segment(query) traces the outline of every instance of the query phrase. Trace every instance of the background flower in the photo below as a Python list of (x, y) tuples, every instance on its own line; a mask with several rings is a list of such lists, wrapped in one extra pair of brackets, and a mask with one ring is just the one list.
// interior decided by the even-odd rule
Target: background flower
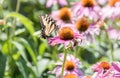
[(77, 19), (75, 23), (76, 23), (75, 26), (79, 33), (83, 35), (85, 40), (85, 41), (89, 42), (94, 41), (94, 37), (95, 35), (99, 35), (100, 30), (98, 24), (92, 24), (89, 20), (88, 18), (84, 17)]
[(50, 15), (51, 17), (55, 19), (57, 24), (60, 25), (70, 23), (72, 23), (72, 12), (70, 8), (66, 7), (62, 7), (62, 8), (56, 11), (53, 11)]
[[(55, 78), (55, 76), (60, 74), (58, 72), (62, 70), (58, 68), (60, 68), (62, 64), (62, 60), (61, 60), (59, 60), (58, 55), (59, 53), (63, 53), (64, 49), (68, 51), (68, 55), (71, 54), (78, 58), (82, 64), (82, 66), (78, 64), (78, 65), (74, 64), (75, 62), (75, 60), (71, 60), (74, 61), (70, 63), (71, 59), (66, 63), (65, 70), (69, 71), (73, 69), (75, 69), (72, 74), (71, 71), (63, 76), (68, 78), (71, 74), (72, 77), (77, 77), (79, 72), (75, 72), (75, 70), (79, 71), (78, 70), (75, 66), (79, 68), (79, 66), (84, 74), (85, 75), (81, 75), (77, 78), (83, 78), (90, 77), (95, 78), (99, 77), (106, 78), (119, 78), (119, 63), (115, 63), (120, 61), (120, 41), (119, 37), (120, 25), (120, 0), (104, 0), (105, 2), (106, 3), (102, 2), (103, 0), (0, 0), (0, 20), (4, 20), (5, 21), (0, 21), (0, 78)], [(53, 35), (54, 33), (54, 36), (46, 37), (48, 38), (44, 39), (41, 37), (41, 31), (45, 31), (44, 30), (47, 26), (49, 30), (52, 28), (55, 22), (52, 22), (52, 20), (48, 18), (44, 20), (43, 20), (45, 25), (40, 25), (40, 21), (42, 21), (39, 17), (46, 14), (48, 15), (55, 20), (57, 25), (59, 26), (59, 30), (60, 30), (64, 27), (68, 27), (69, 32), (68, 36), (65, 35), (66, 31), (61, 33), (59, 31), (57, 35), (56, 35), (54, 31), (50, 34)], [(99, 67), (99, 65), (100, 64), (96, 65), (96, 72), (93, 72), (90, 67), (99, 62), (100, 63), (103, 61), (108, 61), (110, 64), (110, 72), (105, 69)], [(57, 66), (58, 71), (55, 71), (59, 74), (52, 74), (47, 71), (49, 71), (54, 69), (54, 63), (58, 62), (58, 61), (60, 61), (59, 64), (57, 63), (56, 68)], [(87, 18), (89, 23), (86, 23), (84, 19), (80, 21), (80, 20), (83, 16)], [(54, 47), (49, 45), (48, 41), (52, 37), (51, 42)], [(86, 42), (84, 41), (89, 41), (89, 45), (88, 46)], [(63, 47), (64, 44), (66, 44), (66, 47)], [(62, 36), (59, 36), (59, 34), (62, 34)], [(59, 42), (59, 48), (57, 45)], [(47, 22), (45, 21), (48, 20)], [(74, 33), (74, 38), (73, 36)], [(107, 71), (106, 73), (104, 72)]]
[[(64, 74), (63, 77), (67, 78), (67, 77), (69, 74), (73, 76), (73, 73), (75, 78), (76, 76), (78, 77), (76, 78), (81, 77), (83, 76), (83, 72), (80, 70), (79, 65), (81, 65), (81, 62), (79, 62), (79, 59), (74, 57), (73, 55), (68, 55), (65, 62)], [(57, 67), (51, 72), (55, 74), (56, 74), (56, 78), (59, 78), (61, 74), (62, 68), (62, 62), (61, 62), (56, 63)], [(59, 57), (61, 61), (63, 61), (64, 57), (64, 54), (59, 54)]]
[(115, 20), (116, 18), (120, 18), (120, 10), (118, 10), (120, 7), (120, 1), (118, 0), (110, 0), (108, 6), (107, 4), (104, 8), (103, 6), (102, 13), (102, 19), (110, 18), (111, 20)]
[(99, 19), (100, 17), (101, 19), (101, 8), (96, 4), (95, 0), (81, 0), (80, 2), (76, 2), (72, 7), (73, 12), (74, 16), (74, 17), (78, 18), (77, 17), (81, 18), (85, 16), (89, 18), (90, 20), (94, 20), (95, 21)]
[(57, 3), (61, 6), (66, 6), (67, 5), (67, 1), (65, 0), (47, 0), (46, 5), (46, 7), (51, 7), (53, 5), (57, 4)]
[(110, 38), (116, 40), (120, 40), (120, 31), (114, 28), (110, 27), (108, 29), (108, 34)]

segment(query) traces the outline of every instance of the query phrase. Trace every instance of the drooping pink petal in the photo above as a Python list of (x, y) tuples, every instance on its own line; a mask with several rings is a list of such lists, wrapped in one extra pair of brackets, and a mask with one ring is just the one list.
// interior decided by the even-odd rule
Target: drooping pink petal
[(120, 64), (116, 65), (118, 64), (116, 63), (112, 63), (113, 68), (119, 72), (120, 74), (120, 67), (118, 67), (118, 65), (120, 65)]
[(52, 46), (56, 45), (57, 44), (61, 44), (65, 42), (66, 41), (62, 40), (57, 36), (58, 37), (50, 38), (49, 37), (49, 42), (48, 43)]

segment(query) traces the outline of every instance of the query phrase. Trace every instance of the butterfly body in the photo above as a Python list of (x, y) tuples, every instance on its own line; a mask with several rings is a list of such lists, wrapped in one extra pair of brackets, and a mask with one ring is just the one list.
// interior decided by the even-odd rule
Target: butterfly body
[(57, 26), (55, 20), (53, 20), (50, 16), (46, 15), (42, 15), (41, 17), (40, 15), (40, 22), (42, 30), (41, 28), (41, 34), (42, 38), (47, 39), (45, 38), (49, 37), (51, 32), (58, 29), (58, 24)]

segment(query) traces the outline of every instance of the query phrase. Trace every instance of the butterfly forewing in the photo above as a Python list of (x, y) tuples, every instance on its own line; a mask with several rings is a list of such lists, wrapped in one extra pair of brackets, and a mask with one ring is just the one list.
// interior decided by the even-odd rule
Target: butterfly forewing
[(54, 20), (50, 17), (47, 15), (43, 15), (45, 16), (40, 16), (40, 23), (42, 28), (41, 31), (41, 36), (44, 38), (48, 37), (49, 35), (50, 37), (50, 34), (52, 31), (57, 30), (58, 26), (56, 24), (55, 20)]

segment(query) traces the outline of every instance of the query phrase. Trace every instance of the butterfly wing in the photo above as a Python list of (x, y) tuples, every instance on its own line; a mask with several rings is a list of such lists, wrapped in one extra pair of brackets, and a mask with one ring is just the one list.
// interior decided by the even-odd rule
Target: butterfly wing
[(55, 30), (59, 28), (58, 27), (56, 24), (55, 20), (54, 20), (50, 17), (47, 15), (43, 15), (45, 16), (40, 16), (40, 19), (41, 29), (42, 27), (41, 32), (41, 36), (44, 38), (48, 38), (46, 37), (50, 36), (50, 33)]
[(44, 24), (43, 19), (41, 19), (45, 16), (40, 16), (40, 20), (41, 32), (41, 36), (44, 38), (46, 38), (45, 32), (45, 28), (46, 28)]

